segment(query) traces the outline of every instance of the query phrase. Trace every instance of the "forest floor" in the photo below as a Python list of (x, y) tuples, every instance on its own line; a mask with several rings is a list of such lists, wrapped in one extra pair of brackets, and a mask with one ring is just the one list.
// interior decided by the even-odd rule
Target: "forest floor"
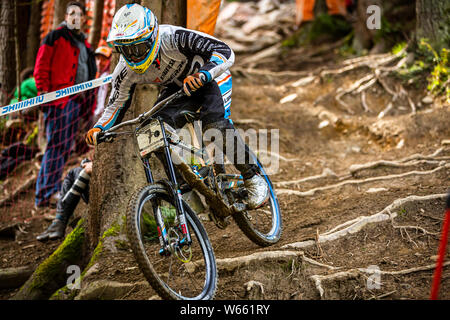
[[(219, 277), (216, 299), (428, 299), (430, 290), (444, 213), (445, 193), (449, 191), (450, 163), (450, 108), (437, 98), (430, 103), (423, 99), (426, 94), (424, 86), (402, 85), (408, 94), (395, 101), (394, 108), (384, 116), (379, 116), (393, 98), (378, 81), (364, 91), (366, 111), (362, 104), (360, 92), (350, 92), (341, 98), (344, 104), (334, 99), (338, 94), (372, 72), (365, 66), (339, 73), (324, 75), (323, 70), (336, 70), (348, 65), (332, 50), (321, 59), (305, 63), (300, 55), (291, 55), (289, 59), (266, 62), (272, 70), (241, 69), (238, 64), (234, 70), (232, 117), (241, 129), (279, 129), (279, 169), (271, 175), (282, 210), (283, 232), (280, 242), (268, 248), (260, 248), (247, 239), (233, 222), (226, 230), (217, 229), (212, 222), (204, 221), (218, 261)], [(35, 267), (52, 253), (62, 241), (40, 243), (34, 238), (51, 223), (43, 218), (23, 215), (16, 220), (22, 224), (14, 239), (0, 238), (0, 269), (28, 265)], [(113, 259), (96, 271), (99, 279), (117, 282), (126, 288), (116, 299), (155, 299), (155, 293), (147, 284), (135, 261), (130, 249), (126, 247), (118, 249)], [(450, 299), (450, 269), (447, 265), (442, 275), (441, 299)], [(21, 195), (20, 202), (31, 211), (33, 192), (33, 188)], [(232, 268), (226, 267), (226, 259), (247, 256), (248, 260)], [(7, 299), (14, 296), (15, 290), (0, 290), (0, 299)], [(401, 80), (388, 77), (387, 88), (398, 88)], [(8, 211), (3, 211), (0, 228), (11, 222), (4, 219)], [(379, 270), (379, 283), (374, 283), (373, 270)], [(407, 96), (415, 104), (413, 111)], [(84, 203), (76, 211), (87, 209)]]

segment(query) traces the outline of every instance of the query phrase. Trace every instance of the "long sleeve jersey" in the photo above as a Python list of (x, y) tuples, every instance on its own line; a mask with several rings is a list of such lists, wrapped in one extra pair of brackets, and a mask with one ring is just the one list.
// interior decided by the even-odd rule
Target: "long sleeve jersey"
[(160, 25), (160, 37), (161, 45), (157, 60), (142, 74), (136, 73), (128, 67), (123, 57), (121, 57), (112, 75), (112, 88), (107, 105), (103, 114), (94, 127), (106, 130), (120, 122), (130, 105), (134, 89), (136, 84), (155, 84), (165, 87), (172, 85), (182, 87), (184, 79), (189, 75), (202, 71), (210, 82), (228, 70), (234, 64), (234, 54), (231, 48), (223, 42), (205, 33), (170, 25)]

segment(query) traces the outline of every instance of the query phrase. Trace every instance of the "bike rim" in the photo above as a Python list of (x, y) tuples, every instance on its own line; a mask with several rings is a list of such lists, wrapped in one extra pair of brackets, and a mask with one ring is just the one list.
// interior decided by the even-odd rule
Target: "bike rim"
[[(264, 238), (269, 241), (278, 241), (279, 236), (281, 228), (281, 218), (279, 205), (278, 200), (274, 191), (273, 186), (260, 161), (252, 154), (255, 159), (260, 171), (261, 176), (263, 177), (268, 185), (269, 189), (269, 202), (268, 206), (270, 207), (270, 213), (271, 227), (268, 232), (264, 232), (260, 231), (258, 227), (254, 224), (251, 224), (254, 226), (254, 230), (260, 237)], [(261, 208), (256, 209), (253, 211), (258, 211), (263, 210), (268, 207), (266, 205)]]
[[(150, 245), (143, 235), (142, 229), (143, 219), (143, 207), (147, 204), (151, 205), (155, 198), (155, 194), (149, 194), (144, 198), (139, 207), (139, 213), (136, 222), (139, 235), (139, 244), (143, 252), (154, 270), (153, 272), (161, 285), (174, 296), (179, 299), (188, 300), (198, 300), (211, 298), (211, 291), (214, 286), (213, 272), (215, 266), (211, 260), (208, 245), (201, 234), (199, 227), (195, 224), (190, 215), (186, 213), (186, 217), (191, 234), (193, 243), (191, 244), (192, 256), (189, 262), (182, 262), (173, 251), (170, 256), (166, 257), (159, 255), (160, 244), (158, 239), (153, 239), (153, 243)], [(168, 203), (172, 203), (168, 199), (167, 195), (160, 193), (157, 198), (163, 198)], [(167, 233), (171, 236), (173, 226), (166, 224)], [(187, 258), (188, 254), (181, 258)]]

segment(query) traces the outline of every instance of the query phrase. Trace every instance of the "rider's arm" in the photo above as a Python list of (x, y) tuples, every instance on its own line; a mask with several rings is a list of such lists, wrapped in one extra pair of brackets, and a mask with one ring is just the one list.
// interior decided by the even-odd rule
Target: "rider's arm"
[(133, 79), (133, 72), (126, 65), (122, 57), (113, 72), (111, 85), (112, 87), (109, 99), (106, 107), (101, 117), (97, 122), (94, 127), (102, 130), (106, 130), (121, 122), (125, 113), (130, 106), (136, 83)]
[(233, 65), (235, 56), (231, 48), (223, 42), (211, 36), (204, 33), (182, 28), (178, 28), (174, 33), (174, 43), (180, 52), (182, 53), (190, 59), (192, 59), (197, 55), (203, 57), (204, 63), (198, 71), (204, 73), (209, 81), (213, 80), (227, 70)]

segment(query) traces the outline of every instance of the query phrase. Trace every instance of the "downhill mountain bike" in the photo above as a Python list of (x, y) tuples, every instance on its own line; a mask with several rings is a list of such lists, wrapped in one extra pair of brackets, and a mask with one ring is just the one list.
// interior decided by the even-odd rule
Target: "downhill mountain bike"
[[(189, 300), (214, 299), (218, 276), (214, 252), (205, 229), (196, 213), (183, 198), (184, 193), (194, 190), (204, 197), (204, 201), (209, 208), (210, 219), (220, 228), (224, 228), (229, 224), (231, 216), (246, 236), (260, 246), (268, 246), (277, 242), (280, 238), (282, 230), (281, 214), (277, 198), (269, 177), (254, 153), (249, 151), (256, 164), (260, 175), (264, 177), (269, 187), (269, 198), (265, 205), (257, 209), (250, 210), (245, 203), (246, 193), (241, 175), (232, 172), (229, 165), (219, 165), (213, 162), (206, 148), (200, 148), (184, 142), (174, 129), (154, 114), (172, 102), (185, 96), (183, 91), (179, 91), (154, 105), (151, 109), (132, 120), (126, 121), (97, 134), (97, 143), (112, 142), (119, 134), (130, 134), (130, 131), (117, 131), (126, 126), (136, 126), (132, 133), (135, 139), (138, 152), (142, 161), (148, 184), (134, 193), (128, 205), (126, 218), (127, 234), (134, 255), (142, 272), (155, 291), (164, 299), (185, 299)], [(168, 179), (154, 181), (149, 158), (155, 153), (163, 163)], [(198, 119), (198, 113), (190, 111), (183, 111), (179, 113), (186, 118), (189, 127)], [(194, 164), (180, 156), (180, 150), (186, 151), (192, 156), (207, 160)], [(177, 173), (183, 177), (183, 181), (177, 178)]]

